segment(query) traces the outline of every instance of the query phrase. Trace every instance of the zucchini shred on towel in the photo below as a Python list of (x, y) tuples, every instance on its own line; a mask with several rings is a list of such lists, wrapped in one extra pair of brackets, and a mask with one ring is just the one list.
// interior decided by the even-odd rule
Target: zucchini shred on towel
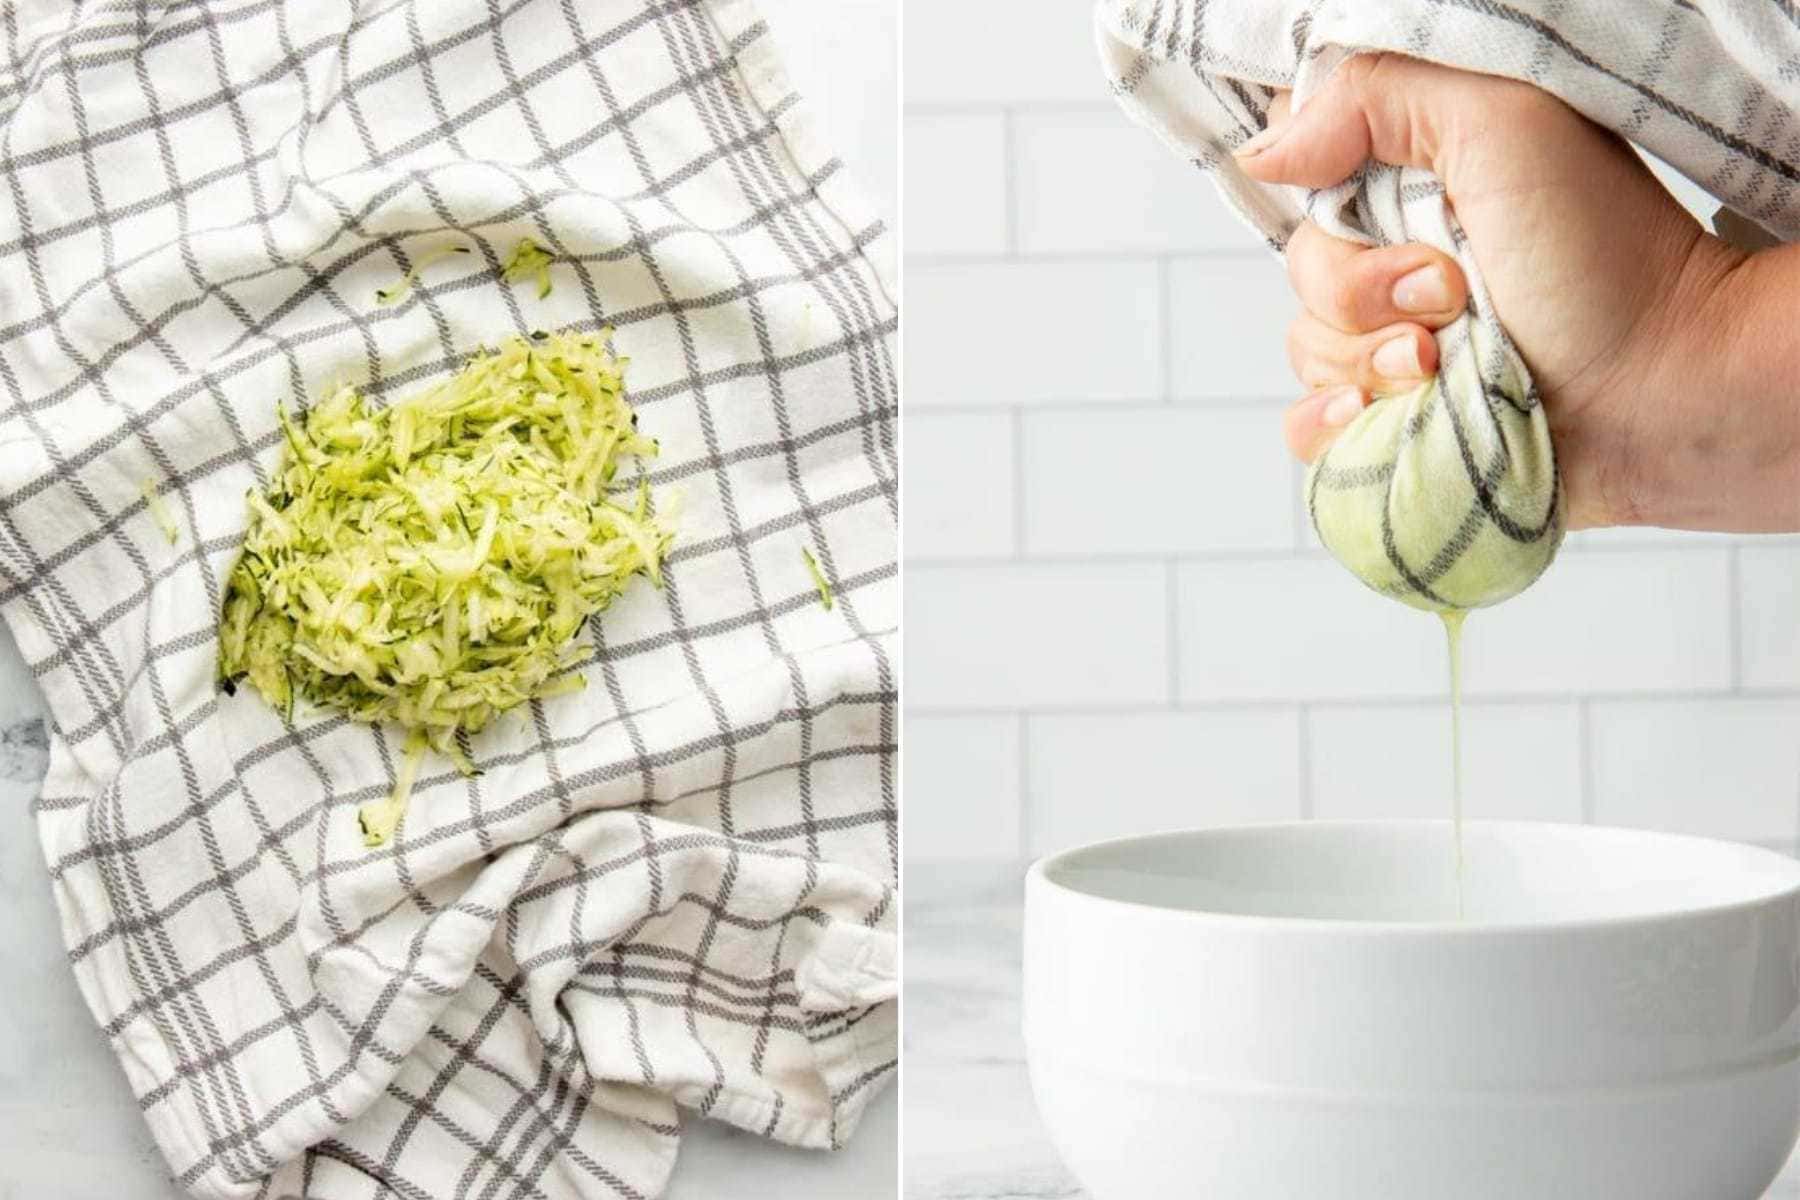
[(278, 413), (287, 448), (267, 491), (249, 493), (249, 529), (226, 589), (220, 628), (219, 675), (228, 693), (244, 678), (289, 721), (297, 698), (342, 712), (357, 721), (395, 723), (410, 734), (393, 795), (359, 812), (366, 845), (383, 845), (397, 828), (425, 747), (437, 748), (467, 773), (474, 768), (456, 740), (527, 700), (579, 689), (577, 632), (639, 573), (661, 586), (661, 562), (673, 534), (651, 506), (647, 480), (618, 494), (611, 488), (620, 457), (654, 457), (658, 444), (640, 433), (622, 390), (625, 360), (612, 354), (609, 328), (597, 334), (537, 333), (476, 354), (454, 377), (372, 412), (352, 386), (339, 386), (296, 421)]

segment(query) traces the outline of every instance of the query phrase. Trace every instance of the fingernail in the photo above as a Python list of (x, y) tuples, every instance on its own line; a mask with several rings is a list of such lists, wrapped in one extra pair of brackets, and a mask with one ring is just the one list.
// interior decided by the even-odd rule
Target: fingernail
[(1330, 428), (1342, 427), (1350, 423), (1364, 409), (1364, 399), (1360, 390), (1353, 387), (1346, 387), (1335, 391), (1322, 409), (1320, 419), (1323, 425)]
[(1442, 312), (1450, 306), (1451, 296), (1448, 280), (1442, 266), (1434, 264), (1414, 270), (1398, 280), (1393, 289), (1393, 301), (1401, 311), (1416, 313), (1431, 313)]
[(1279, 126), (1269, 125), (1243, 143), (1233, 151), (1234, 156), (1241, 159), (1253, 157), (1262, 152), (1275, 143), (1287, 127), (1286, 125)]
[(1410, 333), (1389, 340), (1376, 348), (1371, 359), (1374, 370), (1382, 376), (1392, 379), (1418, 378), (1423, 373), (1415, 338)]

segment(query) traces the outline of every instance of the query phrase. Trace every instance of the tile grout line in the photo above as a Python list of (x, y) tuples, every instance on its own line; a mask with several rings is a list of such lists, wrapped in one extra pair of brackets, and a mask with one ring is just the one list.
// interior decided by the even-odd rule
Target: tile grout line
[(990, 413), (1002, 408), (1015, 407), (1044, 412), (1115, 413), (1122, 411), (1160, 412), (1172, 406), (1197, 411), (1215, 410), (1223, 412), (1253, 411), (1278, 412), (1289, 401), (1283, 397), (1251, 395), (1202, 397), (1176, 395), (1171, 398), (1156, 396), (1135, 396), (1112, 399), (1075, 398), (1038, 400), (1007, 400), (997, 403), (967, 402), (921, 403), (909, 415), (954, 415)]
[[(989, 707), (978, 705), (909, 705), (908, 712), (921, 717), (992, 717), (1020, 713), (1035, 717), (1144, 717), (1170, 714), (1267, 713), (1288, 710), (1300, 704), (1320, 711), (1357, 710), (1431, 709), (1446, 702), (1444, 692), (1376, 696), (1348, 697), (1281, 695), (1207, 699), (1185, 699), (1177, 704), (1152, 700), (1111, 704), (1038, 704)], [(1600, 691), (1573, 698), (1566, 692), (1492, 693), (1466, 692), (1463, 700), (1469, 709), (1532, 707), (1566, 709), (1569, 705), (1616, 704), (1687, 704), (1741, 700), (1771, 703), (1800, 702), (1800, 690), (1761, 690), (1738, 697), (1725, 690), (1687, 690), (1667, 691)]]
[(1026, 100), (1021, 102), (971, 101), (908, 101), (903, 104), (903, 115), (927, 117), (985, 116), (1001, 110), (1014, 111), (1029, 115), (1086, 115), (1118, 113), (1116, 102), (1103, 96), (1092, 100)]
[[(917, 251), (907, 256), (907, 267), (935, 271), (970, 267), (1007, 265), (1025, 262), (1042, 265), (1144, 265), (1166, 261), (1171, 263), (1266, 262), (1269, 254), (1262, 249), (1067, 249), (1020, 252), (1009, 239), (1009, 248), (1001, 251)], [(1015, 185), (1013, 164), (1009, 160), (1003, 173), (1009, 216)]]
[[(1280, 544), (1254, 548), (1217, 548), (1208, 550), (1044, 551), (1006, 555), (908, 555), (906, 565), (929, 569), (967, 568), (974, 569), (1028, 565), (1051, 567), (1143, 566), (1167, 562), (1210, 564), (1242, 564), (1284, 562), (1314, 562), (1330, 560), (1329, 551), (1309, 543), (1298, 547)], [(1654, 554), (1690, 555), (1708, 552), (1706, 547), (1671, 545), (1646, 546), (1588, 547), (1565, 552), (1578, 558)]]
[[(1016, 142), (1016, 126), (1012, 106), (1003, 104), (1000, 109), (1004, 261), (1018, 258), (1020, 219), (1017, 209), (1019, 196)], [(1013, 555), (1016, 560), (1027, 556), (1027, 505), (1024, 415), (1022, 405), (1011, 405), (1011, 452), (1013, 460)], [(1023, 840), (1027, 816), (1024, 795), (1024, 778), (1021, 774), (1021, 849), (1028, 854), (1030, 845)], [(1019, 734), (1022, 771), (1026, 719), (1021, 713)]]

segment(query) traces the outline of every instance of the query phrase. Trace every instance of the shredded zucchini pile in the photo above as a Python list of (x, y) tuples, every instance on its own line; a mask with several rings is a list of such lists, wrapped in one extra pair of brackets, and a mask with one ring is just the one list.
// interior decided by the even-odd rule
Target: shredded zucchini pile
[(428, 744), (472, 771), (456, 739), (527, 700), (578, 688), (582, 680), (566, 672), (583, 654), (573, 640), (588, 617), (606, 607), (639, 572), (661, 585), (660, 563), (672, 535), (651, 510), (647, 483), (618, 493), (611, 486), (621, 456), (651, 457), (657, 443), (638, 434), (607, 331), (598, 336), (537, 334), (477, 355), (450, 380), (373, 412), (348, 385), (332, 392), (296, 422), (280, 414), (288, 449), (267, 493), (250, 493), (250, 529), (228, 585), (220, 633), (220, 676), (228, 693), (243, 678), (291, 720), (296, 698), (336, 709), (360, 721), (396, 723), (411, 734), (395, 794), (360, 813), (367, 845), (384, 844), (398, 824), (420, 756)]

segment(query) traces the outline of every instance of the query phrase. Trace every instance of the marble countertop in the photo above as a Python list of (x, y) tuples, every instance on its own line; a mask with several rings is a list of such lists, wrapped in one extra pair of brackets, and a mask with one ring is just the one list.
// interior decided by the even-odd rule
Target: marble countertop
[(905, 978), (903, 1054), (906, 1200), (1069, 1200), (1086, 1195), (1062, 1166), (1038, 1118), (1030, 1093), (1019, 1026), (1020, 910), (1023, 869), (946, 865), (927, 868), (907, 864), (904, 914)]
[[(47, 764), (42, 699), (9, 634), (0, 630), (0, 975), (9, 990), (0, 1015), (0, 1200), (174, 1200), (183, 1194), (170, 1179), (120, 1070), (76, 989), (66, 958), (29, 808)], [(829, 140), (860, 180), (875, 209), (890, 219), (898, 210), (899, 0), (843, 0), (828, 6), (805, 0), (762, 0), (761, 7), (789, 66), (794, 84), (809, 98)], [(783, 1147), (713, 1122), (695, 1121), (687, 1132), (667, 1200), (738, 1200), (747, 1195), (781, 1196), (785, 1200), (888, 1200), (898, 1174), (898, 1100), (891, 1086), (872, 1103), (857, 1134), (843, 1151), (829, 1155)]]
[[(906, 874), (904, 1056), (905, 1200), (1085, 1200), (1086, 1194), (1061, 1164), (1038, 1117), (1031, 1096), (1019, 1026), (1020, 925), (1024, 867), (908, 863)], [(1800, 1156), (1796, 1156), (1764, 1200), (1800, 1200)]]

